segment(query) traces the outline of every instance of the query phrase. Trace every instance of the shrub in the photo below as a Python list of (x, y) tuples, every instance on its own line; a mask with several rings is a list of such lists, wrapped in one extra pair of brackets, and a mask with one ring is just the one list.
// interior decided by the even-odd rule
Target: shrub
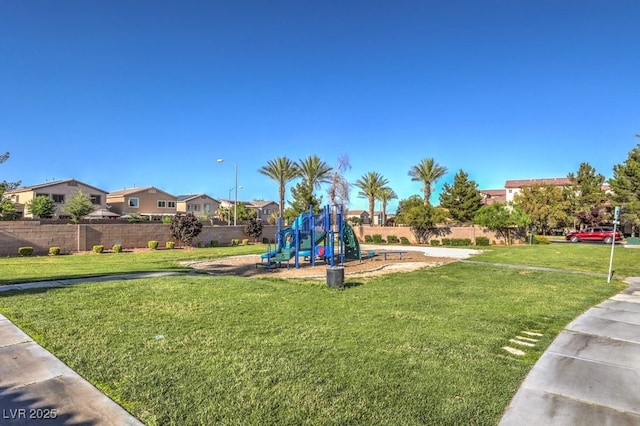
[(403, 237), (400, 238), (400, 241), (402, 245), (410, 245), (410, 242), (408, 238), (403, 236)]
[(115, 253), (121, 253), (123, 249), (121, 244), (114, 244), (112, 247), (112, 251)]
[(48, 252), (50, 256), (55, 256), (60, 254), (60, 248), (58, 247), (50, 247)]
[(210, 243), (210, 247), (217, 247), (218, 245), (218, 240), (211, 240)]
[(534, 235), (533, 238), (533, 243), (536, 244), (550, 244), (550, 240), (548, 237), (539, 235)]
[(232, 239), (231, 242), (231, 246), (238, 246), (239, 244), (239, 239)]
[(364, 238), (365, 243), (372, 243), (373, 241), (373, 239), (371, 235), (365, 235)]
[(242, 241), (242, 245), (245, 246), (247, 246), (249, 243), (249, 239), (243, 239)]
[(92, 247), (92, 251), (96, 253), (103, 253), (104, 249), (104, 245), (95, 245)]
[(381, 234), (373, 234), (372, 237), (373, 243), (376, 244), (380, 244), (383, 242)]
[(480, 236), (481, 237), (476, 237), (476, 246), (488, 246), (490, 245), (490, 241), (488, 237), (484, 237)]
[(32, 255), (34, 250), (33, 247), (19, 247), (18, 250), (19, 255), (22, 256), (30, 256)]
[(204, 248), (205, 246), (204, 242), (203, 241), (199, 241), (198, 243), (197, 241), (197, 248)]
[(269, 238), (263, 237), (262, 239), (262, 243), (264, 244), (268, 244), (270, 243)]
[(399, 241), (398, 237), (394, 235), (388, 235), (387, 238), (387, 242), (390, 244), (397, 244)]
[(167, 249), (174, 249), (175, 247), (175, 242), (171, 241), (167, 241), (165, 245)]
[(430, 241), (430, 245), (433, 246), (438, 246), (440, 245), (440, 241), (436, 239), (431, 239)]
[(163, 216), (162, 219), (162, 223), (165, 224), (170, 225), (173, 219), (173, 217), (171, 216)]
[(148, 241), (148, 248), (153, 249), (151, 250), (156, 250), (158, 246), (159, 242), (155, 240), (150, 240), (152, 241)]
[(442, 238), (441, 242), (443, 246), (450, 246), (451, 244), (451, 239), (449, 238)]
[(459, 247), (460, 246), (471, 246), (471, 239), (467, 238), (452, 238), (450, 241), (450, 245)]

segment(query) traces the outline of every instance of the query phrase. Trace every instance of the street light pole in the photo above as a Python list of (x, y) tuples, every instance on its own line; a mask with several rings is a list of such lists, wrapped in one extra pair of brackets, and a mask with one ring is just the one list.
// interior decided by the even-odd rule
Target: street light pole
[[(228, 199), (230, 202), (231, 198), (231, 191), (233, 191), (235, 187), (230, 189), (229, 190)], [(231, 222), (231, 215), (229, 210), (228, 219), (228, 226), (230, 226)]]
[[(237, 163), (232, 163), (234, 164), (235, 184), (234, 189), (235, 187), (235, 192), (234, 213), (234, 226), (238, 225), (237, 224), (237, 214), (238, 192), (238, 167)], [(220, 163), (224, 162), (224, 159), (221, 158), (216, 160), (218, 161), (216, 162)]]

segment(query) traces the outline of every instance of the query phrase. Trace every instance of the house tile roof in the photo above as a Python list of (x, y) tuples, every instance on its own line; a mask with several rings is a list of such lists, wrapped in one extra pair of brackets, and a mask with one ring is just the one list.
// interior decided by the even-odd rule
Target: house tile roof
[(505, 184), (505, 188), (511, 188), (511, 189), (527, 187), (535, 185), (547, 185), (562, 186), (571, 184), (571, 180), (567, 178), (559, 178), (554, 178), (529, 179), (517, 180), (507, 180)]
[(148, 191), (152, 189), (156, 191), (170, 196), (175, 198), (175, 196), (157, 188), (152, 186), (146, 186), (148, 187), (130, 188), (124, 189), (117, 191), (109, 192), (107, 196), (110, 197), (118, 197), (135, 194), (142, 192)]
[(13, 190), (8, 191), (4, 192), (8, 194), (28, 191), (32, 191), (52, 186), (66, 183), (71, 182), (75, 182), (82, 185), (93, 189), (100, 192), (107, 193), (107, 191), (74, 179), (66, 179), (64, 180), (58, 180), (30, 186), (25, 186), (17, 188)]

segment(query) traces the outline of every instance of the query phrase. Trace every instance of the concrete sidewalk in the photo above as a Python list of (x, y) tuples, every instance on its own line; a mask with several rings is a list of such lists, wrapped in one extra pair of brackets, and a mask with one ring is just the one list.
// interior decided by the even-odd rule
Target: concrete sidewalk
[(640, 425), (640, 277), (626, 280), (631, 285), (625, 291), (590, 309), (567, 326), (547, 349), (529, 373), (511, 402), (500, 423), (501, 426), (532, 425), (587, 425)]
[(138, 420), (30, 338), (5, 317), (0, 314), (0, 425), (115, 425), (143, 425)]

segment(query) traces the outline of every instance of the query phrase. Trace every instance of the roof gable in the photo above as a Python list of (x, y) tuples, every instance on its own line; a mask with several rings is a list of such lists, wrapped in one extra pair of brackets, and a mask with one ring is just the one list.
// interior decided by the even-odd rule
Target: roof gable
[(6, 191), (7, 194), (25, 192), (29, 191), (33, 191), (53, 186), (61, 185), (62, 184), (75, 182), (75, 183), (102, 193), (107, 194), (108, 192), (104, 190), (74, 179), (68, 179), (62, 180), (48, 182), (14, 189), (15, 190)]

